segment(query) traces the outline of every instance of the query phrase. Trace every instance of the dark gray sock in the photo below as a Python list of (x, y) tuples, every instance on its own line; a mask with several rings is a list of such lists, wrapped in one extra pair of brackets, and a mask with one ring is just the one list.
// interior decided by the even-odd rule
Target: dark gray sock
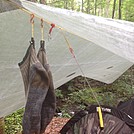
[(42, 46), (40, 48), (37, 56), (39, 60), (42, 64), (43, 66), (46, 70), (48, 74), (50, 81), (50, 85), (45, 99), (42, 106), (41, 117), (41, 133), (45, 132), (45, 130), (47, 126), (51, 121), (55, 113), (56, 105), (56, 101), (55, 92), (54, 88), (52, 75), (50, 69), (50, 68), (47, 62), (45, 49), (44, 48), (44, 44), (45, 42), (43, 41), (42, 40), (40, 45)]
[(34, 40), (35, 39), (31, 38), (30, 44), (26, 53), (23, 59), (20, 63), (18, 63), (22, 76), (24, 84), (25, 93), (26, 99), (28, 95), (29, 83), (29, 71), (31, 66), (35, 63), (39, 62), (37, 58), (34, 46)]
[(25, 88), (25, 92), (27, 100), (25, 108), (25, 110), (23, 118), (23, 125), (22, 123), (23, 129), (23, 134), (40, 134), (41, 122), (41, 115), (42, 105), (45, 99), (50, 83), (50, 82), (47, 71), (45, 69), (42, 65), (37, 58), (34, 47), (34, 41), (32, 42), (31, 40), (30, 45), (24, 58), (23, 59), (23, 60), (19, 65), (22, 75), (24, 83)]
[(39, 61), (38, 63), (33, 64), (30, 69), (30, 83), (28, 96), (27, 101), (25, 108), (25, 112), (23, 118), (23, 133), (26, 134), (40, 134), (41, 122), (41, 115), (42, 105), (45, 99), (49, 86), (49, 79), (46, 71)]

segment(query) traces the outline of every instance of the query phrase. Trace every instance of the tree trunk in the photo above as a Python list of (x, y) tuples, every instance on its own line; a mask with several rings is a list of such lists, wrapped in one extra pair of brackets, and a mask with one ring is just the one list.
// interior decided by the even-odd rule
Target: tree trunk
[(100, 4), (101, 8), (101, 16), (105, 16), (105, 11), (106, 3), (104, 6), (105, 0), (101, 0), (101, 6)]
[(33, 2), (37, 2), (37, 0), (27, 0)]
[(110, 4), (110, 0), (106, 0), (106, 4), (105, 13), (105, 17), (109, 17), (109, 10), (110, 10), (109, 6)]
[(94, 3), (95, 4), (94, 13), (96, 16), (97, 10), (97, 0), (95, 0)]
[(71, 9), (74, 10), (74, 0), (72, 0), (71, 3)]
[(84, 9), (84, 1), (82, 0), (82, 5), (81, 10), (83, 13)]
[(68, 7), (68, 5), (67, 0), (64, 0), (64, 8), (67, 9)]
[(87, 7), (86, 11), (89, 15), (90, 13), (90, 0), (87, 0)]
[(0, 134), (4, 134), (4, 118), (0, 118)]
[(47, 4), (46, 0), (40, 0), (41, 5), (42, 4), (47, 5)]
[[(121, 0), (119, 0), (119, 19), (121, 19)], [(128, 8), (129, 8), (129, 7), (128, 6)]]
[(116, 0), (114, 0), (113, 7), (112, 15), (112, 19), (114, 19), (115, 9), (116, 4)]

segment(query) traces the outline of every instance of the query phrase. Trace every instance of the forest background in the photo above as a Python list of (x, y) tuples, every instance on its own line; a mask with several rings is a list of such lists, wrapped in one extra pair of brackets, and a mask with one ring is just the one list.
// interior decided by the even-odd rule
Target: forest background
[(83, 12), (89, 14), (100, 16), (108, 18), (112, 18), (125, 20), (130, 21), (134, 21), (134, 0), (31, 0), (29, 1), (37, 2), (51, 6), (73, 10)]
[[(107, 18), (118, 19), (134, 22), (134, 0), (30, 0), (28, 1), (36, 2), (47, 5), (60, 8), (64, 8), (69, 10), (73, 10), (89, 14), (103, 17)], [(71, 113), (79, 110), (84, 108), (88, 105), (93, 104), (97, 103), (96, 102), (88, 85), (86, 85), (85, 80), (83, 77), (77, 77), (64, 85), (56, 89), (57, 103), (57, 112), (61, 112), (63, 117), (71, 117)], [(96, 94), (97, 98), (100, 103), (100, 104), (112, 106), (117, 106), (117, 105), (120, 101), (124, 101), (134, 97), (134, 66), (133, 66), (125, 72), (121, 77), (117, 79), (114, 83), (110, 84), (101, 83), (101, 82), (90, 79), (88, 79), (89, 82), (93, 90)], [(23, 111), (24, 113), (24, 109), (21, 109), (10, 115), (5, 118), (5, 130), (6, 134), (15, 134), (21, 131), (22, 129), (22, 124), (21, 126)]]

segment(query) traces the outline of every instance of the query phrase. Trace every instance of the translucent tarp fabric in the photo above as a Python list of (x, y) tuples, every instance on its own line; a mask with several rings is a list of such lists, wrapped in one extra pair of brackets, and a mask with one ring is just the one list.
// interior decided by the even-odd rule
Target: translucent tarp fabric
[[(77, 59), (86, 77), (87, 77), (107, 83), (111, 83), (115, 80), (129, 68), (133, 65), (134, 61), (134, 24), (130, 22), (108, 19), (85, 14), (71, 11), (63, 9), (59, 9), (35, 3), (28, 2), (23, 0), (18, 3), (19, 4), (39, 17), (62, 28), (55, 27), (52, 32), (51, 39), (49, 39), (48, 33), (51, 26), (47, 23), (44, 24), (46, 48), (48, 60), (49, 64), (50, 64), (54, 80), (55, 89), (75, 77), (82, 75), (82, 74), (75, 61), (69, 51), (63, 34), (63, 32), (73, 49)], [(30, 15), (26, 13), (21, 10), (17, 10), (7, 11), (8, 7), (7, 6), (6, 12), (0, 13), (0, 93), (0, 117), (7, 115), (12, 112), (23, 106), (25, 101), (24, 92), (24, 88), (21, 75), (19, 69), (17, 65), (22, 59), (29, 44), (31, 36), (31, 24), (29, 23)], [(36, 51), (39, 47), (41, 38), (40, 23), (40, 19), (34, 18), (35, 24), (34, 34), (36, 46)]]

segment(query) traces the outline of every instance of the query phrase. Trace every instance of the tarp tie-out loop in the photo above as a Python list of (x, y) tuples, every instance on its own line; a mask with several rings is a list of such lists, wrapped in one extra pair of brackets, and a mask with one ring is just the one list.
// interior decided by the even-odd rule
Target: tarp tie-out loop
[(41, 20), (41, 32), (42, 42), (44, 39), (44, 22), (42, 18)]
[(34, 39), (34, 14), (30, 14), (30, 18), (31, 16), (30, 21), (32, 28), (32, 36)]

